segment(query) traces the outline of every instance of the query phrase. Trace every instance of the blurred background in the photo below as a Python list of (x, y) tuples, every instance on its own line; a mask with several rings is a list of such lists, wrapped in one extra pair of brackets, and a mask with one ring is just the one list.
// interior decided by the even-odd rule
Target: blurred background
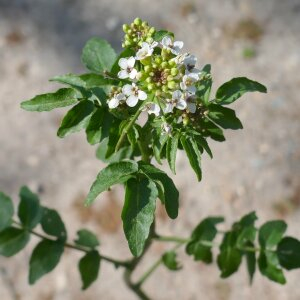
[[(199, 67), (211, 62), (215, 88), (232, 77), (247, 76), (268, 86), (268, 94), (249, 94), (233, 105), (244, 125), (244, 130), (226, 132), (227, 141), (223, 143), (210, 142), (215, 159), (203, 158), (203, 181), (198, 183), (184, 156), (178, 155), (178, 174), (174, 179), (181, 192), (180, 217), (175, 221), (170, 221), (160, 207), (158, 211), (158, 230), (161, 234), (187, 236), (201, 219), (209, 215), (225, 215), (224, 229), (243, 214), (256, 209), (260, 223), (272, 218), (283, 218), (289, 225), (288, 234), (300, 237), (300, 71), (300, 0), (213, 0), (161, 1), (87, 0), (0, 0), (0, 154), (0, 189), (13, 197), (17, 204), (19, 186), (26, 184), (40, 195), (42, 204), (59, 210), (66, 223), (70, 239), (75, 238), (76, 231), (83, 226), (95, 231), (100, 236), (102, 253), (121, 258), (129, 255), (120, 220), (123, 191), (117, 188), (105, 194), (90, 208), (83, 207), (83, 201), (97, 173), (104, 165), (95, 158), (95, 149), (86, 143), (84, 133), (72, 135), (63, 140), (56, 137), (56, 131), (65, 110), (57, 110), (50, 113), (31, 113), (20, 110), (20, 102), (41, 93), (57, 90), (58, 85), (47, 81), (54, 75), (86, 72), (80, 62), (80, 53), (85, 42), (94, 35), (106, 38), (117, 50), (121, 51), (122, 23), (129, 23), (137, 16), (149, 21), (153, 26), (174, 31), (178, 40), (185, 41), (185, 50), (197, 55)], [(253, 285), (249, 285), (244, 263), (237, 274), (226, 280), (221, 280), (216, 266), (195, 263), (181, 251), (179, 257), (184, 267), (181, 272), (171, 273), (161, 266), (144, 287), (154, 299), (203, 299), (216, 300), (254, 299), (291, 300), (300, 299), (299, 271), (286, 272), (288, 284), (280, 286), (256, 274)], [(0, 300), (51, 300), (136, 299), (122, 282), (122, 272), (103, 262), (98, 281), (85, 292), (80, 291), (81, 284), (76, 265), (81, 253), (67, 250), (56, 270), (31, 287), (27, 283), (29, 257), (37, 239), (33, 238), (31, 244), (15, 257), (8, 259), (0, 258)], [(135, 276), (140, 274), (170, 246), (156, 243)]]

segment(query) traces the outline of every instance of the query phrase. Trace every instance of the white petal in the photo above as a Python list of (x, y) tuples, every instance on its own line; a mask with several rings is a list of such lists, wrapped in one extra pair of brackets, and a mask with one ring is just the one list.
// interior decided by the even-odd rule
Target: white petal
[(133, 68), (129, 74), (129, 78), (131, 79), (135, 79), (137, 74), (138, 73), (136, 69)]
[(122, 91), (126, 96), (128, 96), (132, 94), (132, 85), (127, 84), (123, 86)]
[(134, 107), (138, 102), (138, 97), (137, 97), (133, 95), (132, 95), (128, 97), (126, 101), (127, 105), (131, 107)]
[(129, 77), (129, 75), (127, 71), (128, 70), (122, 70), (118, 72), (118, 77), (121, 79), (125, 79)]
[(157, 116), (159, 115), (160, 109), (159, 105), (155, 104), (156, 103), (151, 103), (151, 105), (149, 109), (148, 108), (148, 113), (151, 114), (155, 114)]
[(109, 108), (111, 109), (116, 108), (119, 104), (119, 100), (115, 98), (112, 98), (108, 103)]
[(190, 73), (187, 75), (183, 75), (185, 76), (189, 77), (187, 78), (194, 80), (192, 81), (196, 81), (200, 78), (199, 77), (197, 73)]
[(173, 104), (169, 102), (170, 103), (167, 103), (163, 111), (165, 112), (163, 113), (171, 113), (173, 110)]
[(187, 89), (188, 92), (192, 94), (195, 94), (196, 92), (196, 87), (194, 86), (188, 86)]
[(184, 110), (187, 106), (187, 104), (185, 100), (181, 99), (176, 103), (176, 108), (182, 110)]
[(183, 41), (175, 41), (174, 44), (174, 48), (182, 49), (184, 44)]
[(126, 69), (128, 65), (127, 60), (126, 58), (120, 58), (119, 63), (118, 61), (119, 66), (123, 69)]
[(139, 90), (138, 93), (138, 99), (143, 100), (145, 100), (147, 98), (147, 94), (143, 91)]
[(180, 49), (177, 47), (173, 47), (175, 48), (170, 48), (171, 52), (175, 55), (178, 55), (180, 53)]
[(168, 36), (166, 36), (162, 39), (161, 44), (165, 47), (169, 47), (172, 43), (172, 41), (170, 37)]
[(125, 100), (126, 97), (125, 96), (123, 93), (120, 93), (118, 94), (114, 97), (120, 101), (121, 100)]
[(175, 90), (177, 91), (174, 91), (172, 95), (172, 99), (176, 99), (174, 100), (179, 99), (182, 97), (182, 92), (179, 90)]
[(187, 108), (189, 112), (194, 113), (196, 112), (196, 104), (193, 102), (187, 102)]
[(187, 66), (195, 66), (197, 61), (197, 59), (195, 55), (188, 55), (184, 60), (184, 64)]
[(150, 46), (151, 48), (155, 48), (158, 44), (158, 42), (154, 41)]
[(128, 58), (127, 63), (127, 64), (129, 68), (133, 68), (135, 63), (135, 58), (132, 56)]
[(180, 87), (182, 90), (186, 90), (187, 86), (186, 86), (185, 82), (180, 82)]

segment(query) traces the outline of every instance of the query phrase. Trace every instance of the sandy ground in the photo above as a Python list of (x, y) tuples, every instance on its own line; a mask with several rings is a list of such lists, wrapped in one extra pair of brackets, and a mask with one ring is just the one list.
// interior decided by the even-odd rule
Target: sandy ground
[[(101, 239), (101, 252), (112, 256), (121, 257), (129, 255), (120, 220), (123, 190), (117, 189), (105, 194), (91, 209), (84, 208), (82, 202), (94, 178), (103, 165), (95, 159), (95, 149), (88, 145), (83, 134), (77, 134), (60, 141), (56, 136), (56, 130), (64, 111), (59, 110), (48, 113), (29, 113), (21, 110), (18, 105), (22, 100), (32, 98), (35, 94), (57, 89), (56, 85), (47, 82), (48, 78), (58, 74), (84, 72), (79, 58), (81, 49), (87, 39), (94, 35), (106, 38), (119, 50), (122, 34), (120, 25), (138, 16), (147, 19), (155, 26), (168, 29), (176, 33), (177, 37), (185, 41), (185, 47), (198, 56), (200, 65), (212, 62), (215, 87), (233, 77), (244, 75), (262, 82), (269, 88), (268, 95), (250, 94), (234, 105), (245, 127), (242, 131), (226, 133), (227, 143), (211, 143), (215, 159), (203, 158), (204, 179), (199, 185), (183, 154), (178, 157), (178, 175), (174, 178), (181, 191), (181, 206), (179, 219), (171, 222), (159, 209), (158, 218), (159, 233), (187, 235), (202, 218), (208, 215), (225, 215), (227, 220), (226, 226), (243, 214), (255, 209), (262, 222), (272, 218), (282, 218), (289, 223), (288, 234), (300, 236), (300, 142), (300, 112), (299, 92), (300, 84), (300, 0), (236, 1), (231, 0), (191, 1), (176, 1), (68, 0), (0, 0), (0, 90), (1, 94), (0, 119), (0, 188), (17, 201), (18, 188), (25, 183), (39, 193), (43, 204), (58, 209), (66, 222), (70, 239), (74, 238), (77, 230), (83, 226), (95, 230)], [(208, 266), (194, 262), (182, 252), (179, 257), (185, 269), (176, 273), (169, 273), (162, 266), (144, 287), (155, 299), (197, 299), (220, 300), (252, 299), (293, 300), (300, 299), (299, 272), (286, 273), (288, 283), (284, 286), (275, 285), (257, 273), (253, 286), (249, 286), (245, 266), (241, 266), (239, 273), (226, 280), (222, 280), (215, 265)], [(103, 262), (99, 279), (87, 292), (80, 292), (80, 280), (77, 270), (78, 253), (67, 251), (58, 267), (32, 287), (27, 284), (28, 262), (32, 248), (38, 240), (34, 239), (25, 251), (10, 259), (0, 258), (0, 300), (50, 300), (136, 299), (122, 282), (122, 272)], [(137, 276), (166, 249), (167, 245), (155, 244)]]

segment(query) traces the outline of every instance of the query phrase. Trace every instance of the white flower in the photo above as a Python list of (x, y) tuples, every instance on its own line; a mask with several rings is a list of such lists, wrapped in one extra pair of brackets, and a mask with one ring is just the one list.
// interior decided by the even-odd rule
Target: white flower
[(120, 101), (125, 100), (126, 98), (124, 94), (123, 93), (119, 93), (115, 95), (114, 96), (114, 97), (108, 101), (108, 105), (110, 109), (116, 108), (120, 103)]
[(151, 43), (153, 44), (146, 43), (148, 42), (143, 42), (141, 47), (136, 54), (136, 59), (138, 60), (142, 60), (149, 56), (151, 56), (154, 50), (154, 48), (159, 44), (156, 42)]
[(180, 54), (171, 60), (174, 60), (177, 65), (179, 65), (179, 66), (184, 64), (185, 57), (186, 58), (189, 54), (187, 53), (183, 53), (185, 54)]
[(157, 116), (159, 116), (160, 110), (160, 108), (158, 104), (154, 103), (150, 103), (146, 104), (145, 110), (149, 113), (147, 114), (153, 114)]
[(187, 111), (194, 114), (196, 111), (196, 102), (195, 97), (191, 96), (189, 96), (186, 98), (187, 108), (186, 106)]
[(118, 63), (121, 69), (118, 73), (118, 77), (121, 79), (127, 79), (125, 78), (135, 79), (136, 76), (138, 72), (137, 71), (134, 67), (135, 62), (135, 58), (134, 57), (131, 57), (127, 58), (120, 58), (119, 62)]
[(170, 134), (172, 130), (172, 126), (167, 123), (163, 123), (162, 126), (163, 131), (168, 134)]
[(127, 84), (123, 86), (122, 90), (124, 94), (128, 97), (126, 101), (127, 105), (131, 107), (134, 107), (138, 102), (138, 100), (144, 100), (147, 98), (147, 94), (143, 91), (139, 89), (137, 85), (134, 83), (132, 83), (132, 85)]
[(199, 69), (195, 68), (195, 66), (197, 62), (197, 57), (195, 55), (189, 54), (184, 58), (183, 63), (184, 64), (186, 68), (185, 73), (187, 75), (192, 73), (198, 75), (198, 79), (201, 72)]
[(195, 66), (197, 62), (197, 57), (195, 55), (189, 54), (184, 58), (183, 62), (187, 69), (193, 69)]
[(187, 91), (192, 94), (194, 94), (196, 92), (196, 88), (193, 84), (198, 81), (199, 77), (198, 74), (193, 73), (189, 73), (189, 74), (183, 76), (182, 81), (180, 84), (181, 89), (185, 91)]
[(187, 104), (185, 100), (183, 99), (183, 95), (181, 91), (179, 90), (175, 90), (172, 95), (172, 99), (168, 101), (165, 108), (164, 107), (164, 112), (167, 113), (168, 113), (172, 112), (174, 107), (175, 107), (180, 110), (184, 110), (186, 108)]
[(181, 41), (176, 41), (173, 43), (171, 38), (169, 36), (165, 36), (162, 40), (161, 43), (164, 49), (169, 49), (173, 54), (178, 55), (180, 51), (183, 47), (184, 43)]

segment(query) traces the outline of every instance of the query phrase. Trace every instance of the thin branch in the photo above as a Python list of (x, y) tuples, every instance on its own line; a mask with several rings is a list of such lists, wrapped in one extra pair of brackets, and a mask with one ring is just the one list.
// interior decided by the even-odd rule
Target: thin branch
[[(101, 259), (108, 262), (113, 264), (117, 267), (121, 266), (125, 268), (130, 268), (131, 266), (131, 260), (126, 261), (122, 261), (115, 259), (109, 257), (104, 255), (99, 254)], [(64, 245), (64, 247), (87, 253), (90, 252), (90, 249), (87, 249), (78, 245), (72, 244), (65, 242)], [(56, 240), (47, 236), (41, 234), (32, 230), (29, 230), (30, 233), (35, 236), (41, 239), (52, 241), (56, 241)], [(22, 228), (23, 228), (22, 224), (14, 220), (13, 219), (12, 223)]]

